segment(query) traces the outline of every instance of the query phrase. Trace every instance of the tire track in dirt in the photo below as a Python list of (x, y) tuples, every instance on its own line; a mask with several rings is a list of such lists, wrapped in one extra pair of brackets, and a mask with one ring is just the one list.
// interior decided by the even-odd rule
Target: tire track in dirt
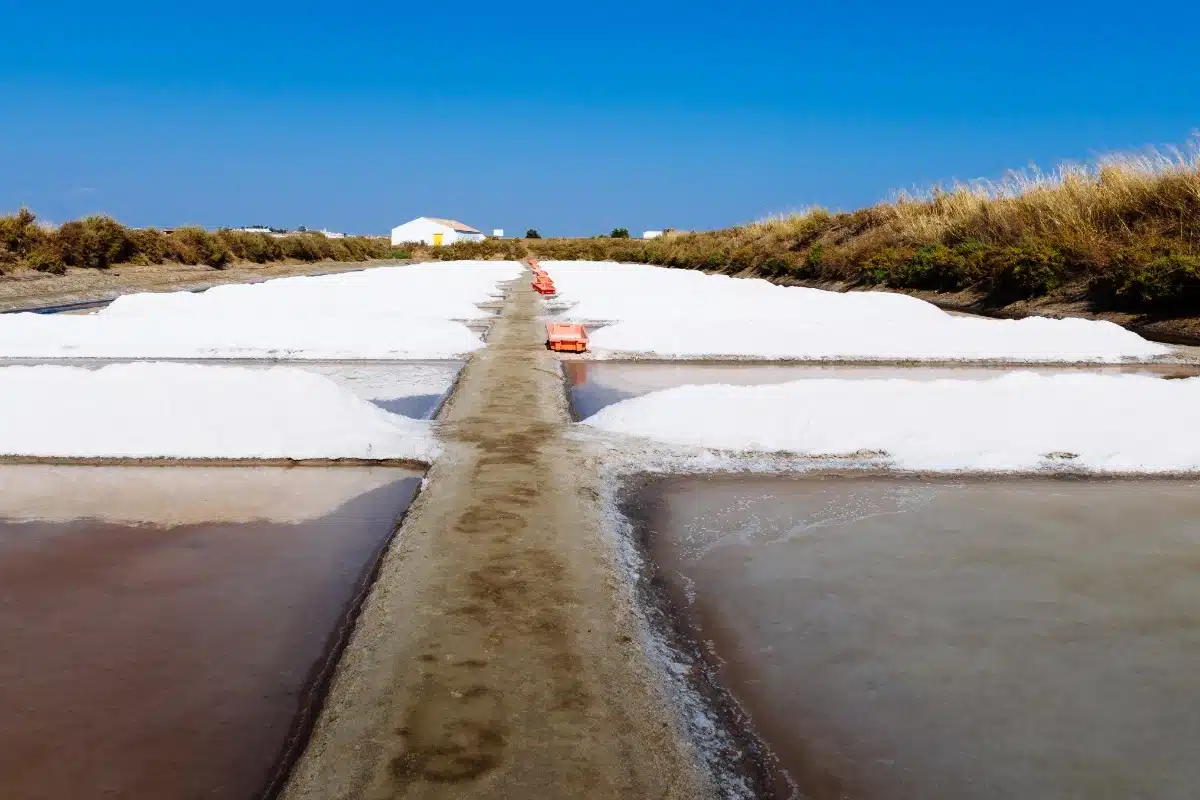
[(350, 643), (308, 748), (283, 794), (289, 800), (316, 798), (626, 797), (693, 798), (711, 795), (639, 646), (635, 619), (623, 601), (613, 557), (603, 537), (593, 475), (581, 475), (574, 467), (584, 460), (564, 435), (570, 422), (556, 358), (544, 349), (544, 332), (537, 320), (542, 305), (524, 278), (516, 283), (489, 335), (489, 345), (470, 359), (440, 425), (446, 447), (385, 562)]

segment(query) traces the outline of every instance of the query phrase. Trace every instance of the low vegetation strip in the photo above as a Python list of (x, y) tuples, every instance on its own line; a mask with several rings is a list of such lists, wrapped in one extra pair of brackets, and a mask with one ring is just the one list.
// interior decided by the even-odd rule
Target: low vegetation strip
[(752, 275), (783, 282), (836, 283), (849, 288), (888, 287), (909, 291), (972, 291), (983, 302), (994, 307), (1052, 295), (1084, 298), (1092, 309), (1185, 316), (1200, 315), (1200, 149), (1191, 151), (1107, 157), (1094, 166), (1062, 167), (1050, 174), (1014, 174), (1000, 183), (958, 185), (919, 197), (905, 196), (858, 211), (833, 213), (820, 208), (719, 231), (669, 234), (649, 241), (615, 238), (530, 240), (524, 243), (537, 257), (558, 260), (610, 260)]
[(362, 237), (329, 238), (319, 233), (298, 233), (281, 236), (225, 229), (214, 232), (195, 227), (185, 227), (169, 231), (129, 228), (106, 216), (92, 216), (53, 227), (40, 224), (31, 210), (23, 209), (17, 214), (0, 218), (0, 274), (22, 269), (61, 274), (72, 268), (104, 269), (117, 264), (164, 264), (205, 265), (219, 269), (235, 263), (267, 263), (285, 261), (314, 262), (320, 261), (359, 262), (377, 259), (401, 259), (410, 257), (410, 250), (394, 247), (385, 239)]
[(479, 242), (463, 241), (440, 247), (431, 247), (416, 243), (403, 245), (412, 253), (411, 257), (418, 260), (458, 261), (489, 260), (505, 260), (518, 261), (527, 256), (529, 251), (525, 241), (516, 239), (486, 239)]

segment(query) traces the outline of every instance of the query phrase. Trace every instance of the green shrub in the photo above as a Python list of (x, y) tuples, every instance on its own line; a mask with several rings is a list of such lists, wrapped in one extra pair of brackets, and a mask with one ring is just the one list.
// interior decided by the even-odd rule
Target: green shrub
[(174, 260), (184, 264), (193, 265), (203, 264), (218, 269), (224, 268), (231, 259), (231, 253), (218, 236), (196, 227), (189, 227), (179, 229), (171, 233), (168, 238), (172, 246)]
[(911, 259), (913, 255), (912, 251), (906, 249), (894, 247), (884, 247), (877, 250), (865, 259), (862, 266), (861, 273), (862, 279), (871, 284), (897, 285), (902, 283), (902, 269)]
[(144, 264), (161, 264), (171, 259), (172, 252), (170, 243), (166, 235), (161, 231), (151, 228), (130, 231), (130, 238), (135, 254), (133, 261)]
[(804, 268), (804, 272), (815, 277), (820, 275), (824, 261), (824, 245), (819, 242), (812, 244), (805, 253)]
[(1026, 243), (1013, 247), (998, 248), (985, 256), (991, 263), (991, 295), (994, 300), (1005, 302), (1017, 299), (1026, 299), (1047, 294), (1062, 285), (1066, 277), (1066, 263), (1063, 253), (1052, 245), (1040, 243)]
[(961, 274), (958, 281), (958, 288), (974, 286), (986, 281), (990, 275), (990, 267), (989, 254), (992, 248), (979, 240), (966, 240), (953, 245), (953, 252), (960, 261), (961, 265)]
[(67, 267), (57, 246), (52, 242), (47, 241), (35, 246), (25, 259), (25, 264), (28, 268), (43, 272), (62, 275), (67, 271)]
[(785, 221), (786, 228), (782, 234), (791, 237), (790, 250), (800, 251), (809, 247), (822, 235), (830, 229), (834, 216), (824, 209), (814, 209), (802, 215)]
[(1118, 253), (1108, 271), (1093, 278), (1089, 287), (1093, 295), (1103, 298), (1118, 307), (1139, 308), (1160, 307), (1174, 309), (1186, 308), (1194, 309), (1200, 306), (1200, 256), (1176, 252), (1153, 254), (1139, 248), (1131, 248)]
[(313, 236), (302, 234), (296, 234), (279, 239), (284, 258), (307, 262), (322, 260), (319, 244)]
[(62, 260), (68, 266), (84, 268), (105, 269), (113, 264), (127, 261), (135, 254), (135, 247), (126, 229), (109, 217), (93, 216), (80, 221), (66, 222), (50, 236), (56, 243), (56, 249)]
[(780, 254), (778, 255), (765, 255), (758, 264), (757, 268), (762, 274), (774, 277), (780, 277), (788, 274), (794, 270), (794, 264), (784, 255)]
[(630, 234), (627, 228), (614, 228), (610, 234), (611, 238), (618, 239), (630, 239)]
[(126, 262), (135, 252), (126, 228), (109, 217), (103, 216), (91, 216), (83, 220), (84, 226), (90, 231), (91, 239), (97, 249), (94, 259), (99, 268), (107, 268), (113, 264)]
[(30, 254), (45, 240), (46, 234), (36, 225), (36, 216), (28, 208), (22, 208), (16, 215), (0, 218), (0, 263), (16, 263)]
[(725, 270), (734, 273), (742, 271), (751, 270), (757, 266), (759, 258), (755, 249), (747, 244), (734, 249), (730, 252), (725, 264), (723, 265)]
[(538, 239), (542, 238), (536, 229), (530, 229), (526, 230), (525, 239)]
[(339, 262), (349, 262), (355, 260), (354, 254), (343, 240), (329, 240), (332, 259)]
[(228, 251), (234, 259), (261, 264), (282, 259), (283, 252), (278, 240), (264, 233), (247, 232), (222, 229), (216, 235), (224, 249)]
[(54, 235), (58, 251), (63, 261), (67, 266), (83, 268), (100, 268), (106, 266), (100, 259), (100, 245), (94, 230), (82, 221), (70, 221), (60, 226)]
[(965, 260), (962, 255), (942, 244), (929, 244), (918, 248), (907, 262), (896, 265), (889, 276), (887, 284), (899, 288), (912, 288), (946, 290), (957, 289), (964, 274)]

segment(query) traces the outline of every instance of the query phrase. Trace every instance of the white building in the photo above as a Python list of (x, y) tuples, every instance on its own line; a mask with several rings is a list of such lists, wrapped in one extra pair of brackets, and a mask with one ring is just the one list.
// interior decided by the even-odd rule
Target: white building
[(435, 246), (448, 245), (458, 241), (483, 241), (485, 237), (480, 231), (455, 220), (425, 217), (420, 217), (392, 229), (391, 240), (393, 245), (414, 242)]
[(492, 234), (493, 238), (504, 238), (504, 229), (494, 229)]
[(342, 239), (346, 237), (346, 234), (341, 232), (335, 232), (324, 229), (315, 232), (317, 232), (329, 239)]
[(642, 237), (644, 239), (653, 239), (661, 237), (663, 234), (663, 230), (649, 230), (643, 232)]

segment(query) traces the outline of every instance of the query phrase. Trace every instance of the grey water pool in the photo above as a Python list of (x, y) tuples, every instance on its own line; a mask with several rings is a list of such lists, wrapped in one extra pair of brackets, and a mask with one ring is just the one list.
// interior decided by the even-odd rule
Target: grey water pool
[(638, 528), (680, 618), (707, 656), (717, 680), (730, 692), (779, 761), (779, 790), (814, 798), (1147, 798), (1179, 800), (1196, 797), (1200, 773), (1200, 482), (1185, 480), (926, 479), (865, 476), (683, 476), (653, 479), (631, 492), (625, 509)]

